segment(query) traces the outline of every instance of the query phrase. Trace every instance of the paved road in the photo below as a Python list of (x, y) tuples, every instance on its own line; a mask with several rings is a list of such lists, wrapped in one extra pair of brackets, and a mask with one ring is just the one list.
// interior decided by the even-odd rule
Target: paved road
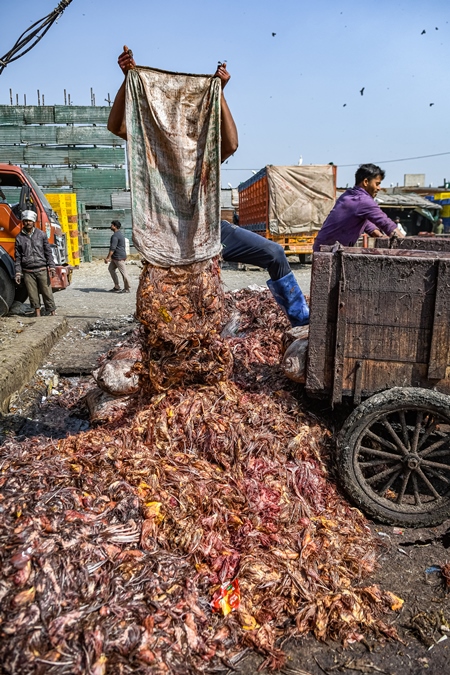
[[(71, 287), (55, 295), (58, 314), (65, 314), (71, 324), (80, 320), (114, 319), (114, 317), (134, 314), (136, 293), (141, 267), (140, 262), (132, 260), (127, 261), (127, 267), (132, 284), (132, 292), (128, 294), (109, 293), (108, 290), (112, 288), (112, 282), (106, 266), (102, 260), (98, 260), (91, 263), (82, 263), (79, 269), (74, 270)], [(253, 285), (266, 286), (266, 282), (269, 277), (266, 271), (256, 268), (248, 268), (244, 270), (237, 270), (228, 265), (222, 271), (223, 280), (226, 290), (232, 290), (244, 288)], [(307, 265), (293, 264), (293, 271), (300, 285), (305, 293), (309, 294), (311, 266)]]

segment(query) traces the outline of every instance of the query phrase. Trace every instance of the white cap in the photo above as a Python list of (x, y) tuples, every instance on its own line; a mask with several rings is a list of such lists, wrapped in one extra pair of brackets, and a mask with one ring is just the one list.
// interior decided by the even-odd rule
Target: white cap
[(29, 221), (36, 222), (37, 218), (37, 214), (33, 211), (29, 210), (23, 210), (21, 220), (23, 221), (27, 220)]

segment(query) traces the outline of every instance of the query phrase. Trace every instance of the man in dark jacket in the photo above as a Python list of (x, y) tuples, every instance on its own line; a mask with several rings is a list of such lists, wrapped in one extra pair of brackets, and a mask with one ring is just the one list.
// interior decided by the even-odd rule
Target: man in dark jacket
[(20, 284), (23, 275), (31, 306), (34, 308), (36, 316), (41, 316), (41, 308), (39, 294), (41, 294), (47, 314), (55, 315), (56, 309), (50, 280), (55, 274), (55, 266), (50, 245), (46, 234), (34, 226), (37, 218), (35, 211), (25, 210), (22, 214), (22, 229), (16, 238), (15, 245), (15, 274), (16, 283)]
[[(110, 292), (122, 293), (130, 293), (130, 282), (126, 272), (125, 259), (126, 261), (126, 251), (125, 238), (121, 230), (121, 224), (117, 219), (111, 222), (110, 230), (111, 229), (113, 233), (110, 242), (110, 249), (108, 254), (104, 261), (106, 264), (109, 263), (108, 270), (110, 272), (114, 285)], [(123, 279), (124, 285), (123, 292), (120, 288), (116, 269), (118, 269)]]

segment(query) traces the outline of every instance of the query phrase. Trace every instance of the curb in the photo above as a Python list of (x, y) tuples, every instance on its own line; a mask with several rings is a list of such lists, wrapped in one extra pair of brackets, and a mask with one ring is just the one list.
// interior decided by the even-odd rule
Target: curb
[(37, 370), (45, 360), (54, 344), (66, 333), (69, 327), (65, 316), (48, 316), (40, 319), (27, 327), (25, 339), (15, 341), (13, 348), (2, 354), (0, 366), (0, 412), (4, 413), (8, 412), (9, 401), (12, 394), (22, 389), (32, 378)]

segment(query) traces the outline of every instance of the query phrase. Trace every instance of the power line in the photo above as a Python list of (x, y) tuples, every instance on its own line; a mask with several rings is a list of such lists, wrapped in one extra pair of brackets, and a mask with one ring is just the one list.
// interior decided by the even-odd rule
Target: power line
[(37, 21), (24, 31), (13, 46), (5, 55), (0, 58), (0, 75), (8, 64), (18, 59), (23, 56), (33, 48), (44, 36), (50, 28), (62, 14), (72, 0), (61, 0), (58, 6), (48, 15), (42, 19)]
[[(441, 156), (450, 155), (450, 151), (446, 152), (410, 157), (397, 159), (393, 159), (373, 162), (375, 164), (382, 164), (400, 162)], [(253, 169), (243, 168), (222, 168), (221, 171), (253, 171)], [(335, 164), (340, 168), (344, 168), (351, 167), (360, 166), (361, 162), (358, 163), (350, 164), (341, 165), (343, 164)]]
[[(442, 152), (444, 153), (439, 153), (412, 157), (397, 159), (386, 160), (374, 162), (372, 163), (378, 164), (382, 164), (391, 163), (421, 159), (441, 156), (450, 155), (450, 152)], [(344, 165), (338, 164), (339, 168), (359, 166), (361, 163), (355, 164), (348, 164)]]

